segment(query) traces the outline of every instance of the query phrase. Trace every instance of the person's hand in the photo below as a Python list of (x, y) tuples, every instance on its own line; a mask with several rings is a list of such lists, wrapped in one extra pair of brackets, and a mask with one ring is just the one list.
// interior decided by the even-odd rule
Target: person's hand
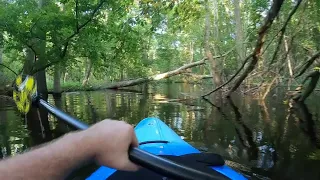
[(104, 120), (94, 125), (87, 130), (86, 131), (86, 136), (89, 140), (88, 144), (89, 143), (94, 153), (94, 158), (99, 164), (120, 170), (133, 171), (138, 170), (138, 166), (131, 162), (128, 157), (128, 151), (130, 146), (137, 147), (138, 143), (134, 130), (132, 126), (122, 121)]

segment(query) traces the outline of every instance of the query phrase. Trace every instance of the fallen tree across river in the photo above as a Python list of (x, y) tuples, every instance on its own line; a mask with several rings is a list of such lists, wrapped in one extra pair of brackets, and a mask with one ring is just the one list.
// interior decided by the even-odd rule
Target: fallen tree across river
[(156, 81), (164, 79), (177, 75), (185, 73), (187, 69), (189, 69), (200, 65), (204, 65), (207, 58), (204, 58), (204, 59), (184, 65), (174, 70), (159, 74), (154, 75), (149, 77), (141, 78), (130, 80), (118, 82), (108, 85), (103, 88), (108, 89), (117, 89), (121, 88), (126, 87), (137, 85), (145, 83), (152, 81)]

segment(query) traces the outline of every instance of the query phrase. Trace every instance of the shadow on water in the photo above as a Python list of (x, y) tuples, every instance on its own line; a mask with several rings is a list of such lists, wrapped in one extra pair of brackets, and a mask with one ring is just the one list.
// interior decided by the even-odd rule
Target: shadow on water
[[(95, 123), (104, 119), (115, 119), (122, 120), (134, 125), (146, 117), (154, 116), (160, 118), (189, 143), (201, 150), (218, 153), (225, 157), (227, 164), (243, 172), (253, 178), (264, 179), (268, 178), (275, 179), (320, 179), (320, 173), (318, 169), (320, 165), (319, 132), (320, 123), (319, 114), (320, 104), (319, 95), (315, 94), (310, 98), (306, 104), (297, 104), (291, 109), (284, 102), (282, 91), (275, 92), (277, 96), (271, 97), (265, 101), (259, 101), (248, 96), (234, 96), (230, 99), (221, 99), (219, 94), (215, 94), (215, 98), (210, 103), (198, 98), (206, 87), (199, 85), (177, 84), (163, 84), (155, 85), (143, 86), (140, 91), (113, 91), (109, 90), (89, 92), (75, 92), (63, 93), (61, 97), (49, 95), (48, 101), (75, 117), (89, 124)], [(18, 114), (14, 106), (1, 106), (2, 100), (0, 106), (0, 156), (5, 157), (20, 153), (31, 147), (62, 135), (72, 129), (52, 116), (45, 113), (34, 111), (28, 115), (27, 122), (25, 117)], [(92, 171), (92, 166), (86, 166), (85, 168), (75, 172), (72, 177), (84, 177)]]

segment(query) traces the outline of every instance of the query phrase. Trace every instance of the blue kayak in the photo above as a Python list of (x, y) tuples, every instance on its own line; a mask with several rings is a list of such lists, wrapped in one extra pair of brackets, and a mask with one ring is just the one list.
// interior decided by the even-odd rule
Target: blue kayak
[[(151, 153), (157, 155), (166, 155), (179, 156), (196, 153), (201, 153), (200, 151), (189, 144), (182, 139), (170, 128), (166, 124), (160, 120), (156, 118), (151, 117), (143, 120), (138, 124), (135, 128), (136, 135), (140, 144), (139, 148), (143, 150)], [(247, 179), (244, 176), (232, 169), (226, 165), (216, 166), (210, 167), (214, 170), (230, 179), (245, 180)], [(102, 166), (88, 177), (87, 180), (103, 180), (107, 179), (114, 174), (117, 170), (110, 168)]]

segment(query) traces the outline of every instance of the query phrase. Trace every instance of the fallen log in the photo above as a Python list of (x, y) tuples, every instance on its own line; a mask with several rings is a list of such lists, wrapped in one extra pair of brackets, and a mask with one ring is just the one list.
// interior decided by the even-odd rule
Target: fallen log
[(209, 79), (213, 77), (212, 75), (201, 75), (190, 73), (184, 73), (184, 75), (188, 76), (193, 78), (202, 80), (203, 79)]
[(105, 87), (103, 88), (110, 89), (115, 89), (132, 86), (141, 84), (146, 83), (152, 81), (156, 81), (164, 79), (177, 75), (184, 73), (185, 73), (185, 70), (201, 65), (205, 64), (205, 62), (207, 59), (208, 58), (203, 58), (205, 59), (188, 64), (182, 66), (174, 70), (159, 74), (154, 75), (149, 77), (135, 79), (131, 80), (123, 81), (115, 83), (108, 85)]

